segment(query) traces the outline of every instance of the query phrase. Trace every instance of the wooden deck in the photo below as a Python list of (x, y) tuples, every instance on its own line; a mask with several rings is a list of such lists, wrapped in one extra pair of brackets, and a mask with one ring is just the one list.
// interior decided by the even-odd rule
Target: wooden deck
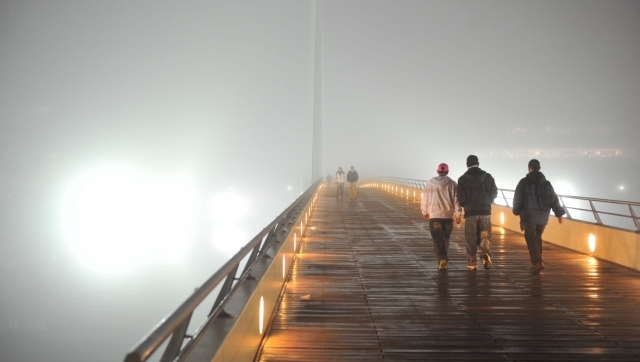
[[(463, 226), (454, 229), (449, 250), (449, 271), (438, 271), (427, 222), (421, 218), (418, 203), (374, 189), (360, 189), (357, 202), (335, 200), (333, 187), (322, 193), (308, 226), (306, 237), (274, 318), (270, 324), (257, 361), (374, 361), (378, 360), (491, 361), (640, 361), (640, 273), (545, 243), (542, 250), (547, 269), (535, 275), (529, 267), (529, 256), (522, 236), (494, 226), (492, 241), (492, 270), (467, 271)], [(310, 301), (300, 300), (303, 295), (310, 295)]]

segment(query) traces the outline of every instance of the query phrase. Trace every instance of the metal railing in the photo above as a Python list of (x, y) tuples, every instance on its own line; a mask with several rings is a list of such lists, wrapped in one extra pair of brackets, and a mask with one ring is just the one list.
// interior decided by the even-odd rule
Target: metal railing
[[(635, 232), (640, 233), (640, 219), (637, 215), (633, 207), (640, 208), (640, 202), (633, 202), (616, 200), (584, 197), (565, 195), (558, 195), (561, 203), (565, 211), (565, 218), (589, 222), (595, 224), (616, 227), (630, 230), (634, 230), (620, 221), (632, 219), (635, 228)], [(401, 186), (422, 189), (426, 187), (427, 180), (410, 179), (391, 177), (380, 177), (367, 182), (372, 182), (393, 183)], [(498, 200), (502, 200), (505, 204), (501, 206), (512, 207), (515, 190), (498, 188)], [(594, 218), (590, 220), (579, 217), (576, 217), (576, 214), (590, 215)], [(603, 216), (612, 217), (610, 220), (603, 221)], [(499, 206), (501, 203), (493, 201)], [(624, 213), (619, 209), (625, 209)], [(597, 204), (601, 208), (596, 208)]]
[[(173, 312), (159, 322), (138, 344), (125, 358), (125, 362), (139, 362), (146, 361), (170, 335), (171, 337), (160, 360), (161, 362), (180, 361), (184, 360), (202, 337), (207, 327), (211, 325), (216, 318), (230, 315), (223, 310), (225, 306), (243, 281), (250, 277), (253, 267), (265, 256), (268, 249), (274, 242), (279, 243), (285, 240), (289, 232), (293, 229), (295, 220), (303, 211), (306, 204), (321, 184), (320, 179), (303, 194), (229, 260), (184, 302)], [(223, 282), (220, 290), (206, 319), (192, 335), (186, 333), (194, 311), (209, 294)], [(248, 255), (245, 265), (239, 276), (236, 275), (240, 265)]]

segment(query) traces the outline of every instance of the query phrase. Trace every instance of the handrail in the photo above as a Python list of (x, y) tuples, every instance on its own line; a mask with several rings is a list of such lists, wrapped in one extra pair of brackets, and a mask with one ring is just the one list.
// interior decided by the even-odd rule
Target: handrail
[[(597, 198), (566, 195), (558, 195), (561, 203), (565, 211), (567, 219), (574, 219), (571, 215), (569, 210), (591, 212), (596, 222), (590, 222), (596, 224), (601, 225), (614, 226), (609, 224), (605, 224), (602, 220), (601, 215), (606, 215), (624, 218), (633, 220), (636, 228), (636, 232), (640, 234), (640, 219), (636, 214), (634, 207), (640, 207), (640, 202), (636, 202)], [(383, 182), (392, 183), (408, 187), (424, 189), (426, 186), (427, 180), (421, 180), (391, 177), (381, 177), (372, 179), (372, 182)], [(597, 209), (594, 203), (602, 203), (614, 205), (620, 205), (627, 206), (629, 210), (629, 214), (624, 214), (600, 210)], [(506, 206), (511, 208), (513, 203), (509, 204), (509, 200), (513, 201), (513, 197), (509, 198), (505, 195), (505, 192), (515, 193), (515, 190), (509, 189), (498, 188), (500, 198), (504, 201)], [(588, 201), (590, 208), (587, 209), (573, 206), (567, 206), (565, 200), (571, 200)]]
[[(293, 216), (300, 214), (303, 210), (298, 210), (300, 205), (305, 205), (304, 201), (308, 200), (322, 183), (319, 179), (286, 209), (243, 247), (204, 283), (174, 311), (158, 323), (148, 334), (144, 336), (134, 349), (126, 355), (125, 362), (142, 362), (147, 360), (168, 337), (172, 335), (163, 355), (161, 361), (172, 361), (190, 351), (197, 340), (203, 335), (203, 331), (215, 318), (224, 313), (223, 308), (226, 303), (234, 293), (242, 280), (246, 279), (254, 265), (266, 254), (266, 250), (273, 240), (277, 239), (279, 233), (289, 231), (286, 227), (286, 222), (291, 219), (290, 212), (296, 209)], [(225, 281), (206, 320), (192, 336), (187, 335), (186, 331), (193, 312), (200, 304), (224, 279)], [(249, 253), (251, 253), (239, 278), (235, 277), (240, 264)], [(182, 347), (185, 338), (190, 340)], [(237, 279), (238, 283), (232, 284)]]

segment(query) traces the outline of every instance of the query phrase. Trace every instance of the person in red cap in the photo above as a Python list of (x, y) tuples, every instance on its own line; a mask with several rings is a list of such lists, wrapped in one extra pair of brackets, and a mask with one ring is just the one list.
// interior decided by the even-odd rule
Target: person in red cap
[(454, 216), (456, 224), (460, 224), (461, 220), (461, 208), (458, 203), (457, 198), (457, 186), (456, 182), (447, 176), (449, 172), (449, 166), (445, 163), (441, 163), (437, 168), (438, 176), (431, 179), (427, 182), (421, 204), (421, 208), (424, 218), (429, 220), (429, 227), (433, 242), (435, 254), (438, 259), (438, 270), (447, 270), (448, 258), (447, 254), (449, 243), (450, 235), (453, 229)]

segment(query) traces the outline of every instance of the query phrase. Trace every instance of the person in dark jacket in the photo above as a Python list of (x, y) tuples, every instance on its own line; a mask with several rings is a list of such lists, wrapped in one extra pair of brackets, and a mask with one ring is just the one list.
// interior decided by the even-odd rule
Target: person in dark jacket
[(479, 248), (481, 252), (481, 257), (485, 269), (490, 269), (492, 265), (490, 250), (491, 236), (491, 205), (497, 195), (497, 188), (493, 177), (488, 173), (480, 169), (478, 157), (474, 155), (467, 156), (466, 164), (468, 169), (458, 180), (458, 185), (457, 194), (459, 205), (464, 208), (465, 226), (465, 235), (467, 243), (467, 269), (472, 270), (477, 270), (477, 249)]
[(358, 179), (358, 174), (356, 170), (355, 172), (354, 166), (351, 166), (350, 171), (348, 171), (347, 176), (347, 182), (349, 183), (350, 187), (350, 200), (354, 200), (357, 199), (357, 192), (356, 183)]
[(520, 180), (516, 188), (513, 203), (513, 213), (520, 216), (521, 225), (529, 251), (532, 266), (535, 270), (540, 271), (544, 269), (544, 263), (542, 259), (542, 235), (547, 224), (551, 209), (561, 225), (565, 212), (564, 208), (560, 205), (559, 199), (551, 184), (540, 171), (541, 168), (539, 160), (533, 159), (528, 164), (528, 174)]

